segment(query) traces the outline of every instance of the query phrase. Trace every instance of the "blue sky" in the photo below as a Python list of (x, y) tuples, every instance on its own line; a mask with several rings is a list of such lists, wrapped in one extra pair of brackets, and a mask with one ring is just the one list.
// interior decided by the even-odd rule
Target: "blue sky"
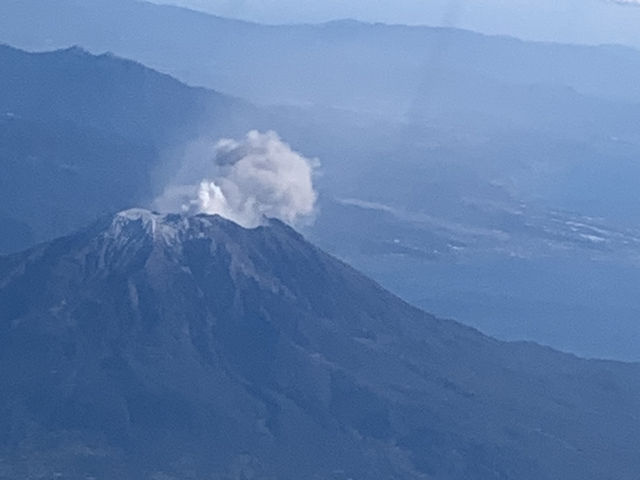
[(159, 3), (171, 3), (211, 12), (215, 14), (269, 23), (317, 22), (342, 18), (353, 18), (367, 21), (391, 23), (437, 25), (450, 25), (493, 34), (505, 34), (527, 39), (595, 44), (604, 43), (617, 43), (640, 47), (640, 0), (153, 0)]

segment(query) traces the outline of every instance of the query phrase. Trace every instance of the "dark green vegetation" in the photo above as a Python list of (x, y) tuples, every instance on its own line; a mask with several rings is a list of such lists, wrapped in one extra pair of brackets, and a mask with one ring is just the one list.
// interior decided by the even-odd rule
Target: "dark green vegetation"
[(160, 216), (136, 209), (99, 222), (89, 229), (0, 260), (0, 478), (174, 478), (178, 479), (243, 478), (314, 479), (335, 478), (581, 480), (610, 478), (636, 480), (640, 465), (636, 447), (640, 441), (640, 366), (582, 359), (530, 344), (499, 342), (454, 322), (440, 320), (408, 305), (342, 263), (320, 251), (279, 221), (250, 231), (218, 217)]

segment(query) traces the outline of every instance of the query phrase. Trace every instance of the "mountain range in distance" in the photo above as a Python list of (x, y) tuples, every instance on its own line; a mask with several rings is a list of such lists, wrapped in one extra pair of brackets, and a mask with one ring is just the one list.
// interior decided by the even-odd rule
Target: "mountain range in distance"
[(552, 85), (572, 88), (585, 95), (638, 101), (640, 93), (636, 78), (640, 65), (640, 56), (635, 49), (616, 46), (587, 47), (538, 42), (524, 42), (513, 38), (483, 35), (451, 28), (412, 27), (340, 21), (317, 25), (293, 25), (269, 26), (227, 19), (187, 9), (132, 0), (93, 0), (89, 3), (76, 0), (5, 0), (0, 7), (0, 41), (31, 50), (52, 49), (80, 45), (95, 53), (111, 52), (140, 62), (192, 84), (201, 85), (258, 102), (328, 105), (355, 108), (360, 110), (403, 113), (439, 79), (439, 72), (457, 73), (460, 77), (482, 83), (489, 81), (511, 85)]

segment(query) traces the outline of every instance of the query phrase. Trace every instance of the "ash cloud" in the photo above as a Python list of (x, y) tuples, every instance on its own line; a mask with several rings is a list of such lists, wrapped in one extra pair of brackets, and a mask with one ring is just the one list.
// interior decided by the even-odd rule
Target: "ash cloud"
[(172, 212), (218, 214), (249, 228), (260, 225), (266, 217), (277, 218), (293, 226), (313, 219), (317, 197), (312, 178), (319, 163), (296, 152), (273, 131), (265, 133), (250, 131), (243, 140), (223, 139), (214, 144), (201, 144), (187, 155), (179, 178), (199, 176), (195, 181), (173, 183), (165, 188), (163, 194), (154, 201), (154, 208), (165, 213)]

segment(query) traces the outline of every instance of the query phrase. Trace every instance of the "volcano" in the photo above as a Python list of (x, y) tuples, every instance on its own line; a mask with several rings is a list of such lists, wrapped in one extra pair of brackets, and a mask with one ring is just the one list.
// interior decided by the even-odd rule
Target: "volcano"
[(275, 219), (248, 230), (219, 216), (163, 215), (135, 208), (101, 220), (85, 230), (17, 254), (0, 258), (0, 478), (131, 479), (519, 479), (637, 479), (640, 468), (640, 369), (639, 365), (581, 359), (530, 343), (502, 343), (456, 322), (439, 319), (412, 307), (340, 261), (308, 243), (299, 233)]

